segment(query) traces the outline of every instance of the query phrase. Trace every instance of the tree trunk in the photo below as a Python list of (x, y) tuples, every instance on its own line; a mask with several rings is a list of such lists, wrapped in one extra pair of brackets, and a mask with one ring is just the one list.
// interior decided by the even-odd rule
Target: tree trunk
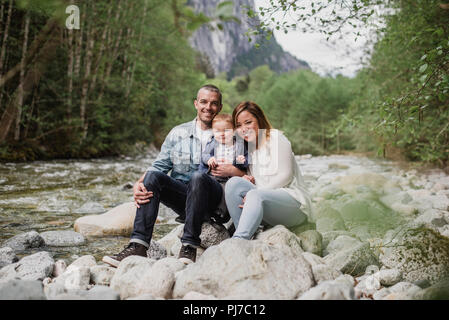
[(23, 84), (25, 73), (25, 61), (27, 50), (28, 38), (30, 19), (30, 15), (26, 14), (24, 26), (24, 37), (22, 50), (21, 65), (20, 77), (18, 90), (17, 113), (16, 120), (16, 124), (14, 136), (14, 140), (18, 141), (20, 138), (20, 124), (21, 120), (23, 103), (24, 99)]
[(108, 10), (107, 22), (105, 24), (101, 38), (101, 42), (100, 49), (98, 53), (92, 78), (91, 86), (90, 88), (90, 92), (93, 92), (96, 86), (99, 70), (100, 65), (103, 58), (103, 54), (107, 45), (106, 41), (107, 35), (110, 29), (108, 23), (111, 19), (110, 20), (112, 10), (112, 6), (110, 6)]
[[(42, 46), (48, 39), (50, 34), (55, 28), (59, 28), (58, 20), (53, 19), (49, 19), (46, 24), (43, 28), (39, 33), (39, 35), (35, 38), (30, 46), (26, 60), (26, 65), (32, 62)], [(6, 82), (14, 77), (18, 73), (20, 72), (21, 68), (21, 61), (17, 65), (12, 68), (5, 74), (1, 77), (0, 82), (0, 88), (3, 87)]]
[[(74, 74), (75, 78), (78, 78), (80, 73), (81, 63), (81, 55), (83, 39), (83, 28), (77, 31), (79, 32), (79, 36), (77, 37), (75, 53), (75, 59)], [(83, 5), (81, 9), (82, 10), (81, 21), (86, 21), (86, 10), (87, 5)]]
[[(86, 117), (87, 112), (86, 107), (88, 94), (89, 84), (89, 79), (91, 72), (92, 58), (95, 41), (93, 36), (94, 30), (94, 26), (90, 25), (87, 31), (87, 50), (85, 58), (85, 69), (84, 76), (82, 84), (82, 89), (80, 105), (80, 116), (82, 128), (82, 137), (81, 142), (85, 139), (87, 135), (88, 126), (87, 115)], [(93, 6), (91, 10), (95, 10)]]
[[(55, 56), (57, 48), (60, 45), (59, 40), (61, 29), (62, 28), (58, 27), (53, 29), (44, 45), (40, 51), (34, 63), (34, 66), (29, 68), (24, 78), (23, 85), (23, 99), (26, 99), (34, 87), (38, 85), (40, 80), (48, 65)], [(19, 102), (18, 88), (13, 95), (11, 100), (7, 106), (0, 120), (0, 143), (5, 141), (17, 112)]]
[(74, 61), (73, 40), (73, 30), (69, 28), (68, 33), (68, 56), (69, 54), (68, 61), (67, 73), (68, 81), (67, 102), (67, 107), (66, 112), (67, 114), (68, 122), (71, 122), (72, 105), (73, 85), (73, 65)]
[[(4, 67), (6, 49), (9, 30), (11, 19), (12, 14), (13, 0), (10, 0), (9, 5), (8, 13), (7, 14), (7, 18), (4, 31), (2, 44), (0, 54), (0, 83), (2, 82), (3, 72), (3, 65)], [(0, 94), (0, 108), (1, 106), (2, 99), (4, 94)], [(2, 20), (3, 18), (3, 2), (2, 4)], [(1, 90), (1, 86), (0, 84), (0, 88)]]
[(144, 6), (142, 20), (140, 27), (138, 42), (136, 48), (134, 61), (129, 65), (128, 70), (127, 86), (126, 89), (125, 96), (127, 99), (129, 95), (132, 87), (133, 78), (136, 64), (139, 56), (140, 50), (139, 51), (142, 42), (143, 32), (147, 10), (147, 1), (144, 1)]
[[(101, 101), (104, 93), (106, 83), (109, 77), (112, 70), (112, 67), (116, 58), (116, 53), (118, 49), (120, 43), (121, 37), (123, 30), (124, 29), (120, 28), (119, 33), (116, 39), (116, 41), (111, 54), (106, 64), (105, 68), (101, 82), (102, 84), (100, 92), (98, 97), (98, 101)], [(114, 25), (117, 26), (120, 18), (122, 0), (119, 0), (116, 13)], [(111, 49), (109, 41), (113, 38), (113, 32), (111, 32), (111, 36), (108, 40), (108, 49)]]

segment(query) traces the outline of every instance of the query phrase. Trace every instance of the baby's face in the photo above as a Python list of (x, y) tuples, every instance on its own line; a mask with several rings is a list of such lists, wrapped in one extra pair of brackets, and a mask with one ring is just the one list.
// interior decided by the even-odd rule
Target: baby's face
[(231, 144), (233, 140), (234, 131), (232, 125), (227, 122), (223, 121), (219, 121), (214, 123), (212, 128), (214, 137), (214, 139), (218, 142), (222, 144)]

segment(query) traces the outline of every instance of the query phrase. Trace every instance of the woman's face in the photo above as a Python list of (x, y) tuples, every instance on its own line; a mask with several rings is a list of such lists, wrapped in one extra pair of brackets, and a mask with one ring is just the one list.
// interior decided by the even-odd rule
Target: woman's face
[(243, 111), (237, 116), (236, 123), (236, 130), (239, 135), (247, 142), (256, 143), (259, 127), (257, 118), (248, 111)]

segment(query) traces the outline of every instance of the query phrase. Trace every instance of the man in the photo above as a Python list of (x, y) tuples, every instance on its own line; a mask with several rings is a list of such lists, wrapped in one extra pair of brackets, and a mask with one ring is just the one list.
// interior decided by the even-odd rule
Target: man
[[(206, 174), (197, 171), (201, 158), (201, 154), (212, 135), (211, 125), (213, 118), (222, 110), (222, 96), (220, 91), (215, 85), (205, 85), (199, 89), (194, 105), (198, 113), (194, 120), (177, 126), (170, 131), (161, 147), (161, 151), (152, 165), (134, 185), (134, 199), (137, 210), (130, 242), (126, 248), (116, 255), (102, 257), (103, 261), (115, 267), (125, 258), (131, 255), (147, 256), (146, 252), (150, 245), (154, 226), (158, 213), (160, 201), (179, 215), (177, 219), (185, 222), (183, 235), (181, 239), (182, 245), (178, 258), (186, 263), (195, 262), (197, 249), (200, 244), (201, 227), (203, 222), (208, 220), (210, 213), (216, 209), (222, 197), (222, 188), (216, 180)], [(245, 173), (231, 164), (221, 164), (211, 172), (215, 176), (243, 176)]]

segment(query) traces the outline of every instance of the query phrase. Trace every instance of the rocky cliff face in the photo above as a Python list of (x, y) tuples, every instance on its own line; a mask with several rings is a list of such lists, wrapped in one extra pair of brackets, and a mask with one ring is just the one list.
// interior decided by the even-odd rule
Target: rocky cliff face
[[(260, 65), (268, 64), (273, 71), (280, 72), (284, 72), (301, 68), (310, 68), (306, 62), (297, 59), (283, 50), (274, 38), (263, 44), (260, 49), (255, 49), (254, 42), (249, 42), (245, 33), (250, 27), (250, 25), (255, 25), (257, 21), (250, 21), (246, 14), (245, 6), (254, 8), (254, 0), (235, 0), (232, 15), (239, 19), (240, 23), (232, 21), (222, 23), (224, 29), (220, 30), (216, 27), (216, 21), (210, 24), (215, 28), (205, 25), (195, 31), (190, 40), (192, 46), (206, 57), (207, 57), (215, 73), (226, 72), (231, 79), (234, 76), (243, 74)], [(224, 0), (190, 0), (186, 3), (195, 10), (196, 14), (200, 12), (208, 16), (213, 16), (218, 4)]]

